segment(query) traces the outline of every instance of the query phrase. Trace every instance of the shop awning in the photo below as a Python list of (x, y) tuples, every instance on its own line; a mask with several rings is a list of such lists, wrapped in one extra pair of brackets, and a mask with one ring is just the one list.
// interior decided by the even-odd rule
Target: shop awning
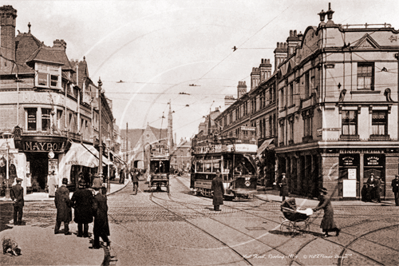
[[(91, 145), (83, 144), (79, 144), (81, 145), (85, 148), (99, 161), (99, 151), (92, 146)], [(102, 156), (102, 162), (105, 166), (106, 165), (112, 164), (111, 160), (110, 160), (104, 156)], [(97, 165), (98, 167), (98, 163), (97, 161)]]
[(262, 153), (263, 152), (267, 149), (269, 149), (269, 150), (274, 148), (276, 146), (273, 144), (273, 140), (275, 139), (268, 139), (270, 140), (265, 140), (262, 144), (257, 150), (257, 155), (255, 156), (259, 157)]
[[(63, 158), (62, 159), (62, 164), (67, 165), (80, 165), (92, 168), (98, 167), (99, 163), (99, 153), (93, 146), (85, 144), (76, 143), (72, 143), (70, 148)], [(103, 156), (102, 159), (103, 165), (108, 165), (110, 162), (107, 158)]]

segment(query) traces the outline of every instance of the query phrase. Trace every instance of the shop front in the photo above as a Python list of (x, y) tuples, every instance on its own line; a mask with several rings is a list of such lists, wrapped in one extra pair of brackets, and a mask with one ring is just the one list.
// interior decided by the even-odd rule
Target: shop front
[(68, 142), (65, 137), (53, 136), (23, 136), (19, 138), (16, 138), (15, 142), (20, 154), (25, 158), (25, 162), (20, 162), (25, 165), (20, 165), (20, 168), (24, 168), (24, 173), (27, 183), (27, 192), (49, 192), (49, 179), (51, 181), (52, 175), (54, 178), (58, 175), (59, 161), (60, 155), (64, 153), (67, 148)]
[(327, 153), (331, 154), (330, 156), (326, 156), (331, 160), (324, 160), (325, 164), (323, 166), (324, 169), (333, 169), (334, 157), (338, 159), (339, 170), (335, 185), (331, 183), (331, 179), (327, 180), (331, 188), (336, 189), (332, 186), (337, 186), (337, 192), (336, 196), (340, 199), (352, 199), (365, 200), (367, 192), (367, 182), (371, 174), (380, 179), (380, 193), (381, 199), (385, 199), (391, 197), (389, 192), (390, 188), (386, 184), (391, 182), (394, 177), (398, 172), (398, 149), (351, 149), (347, 149), (329, 149)]

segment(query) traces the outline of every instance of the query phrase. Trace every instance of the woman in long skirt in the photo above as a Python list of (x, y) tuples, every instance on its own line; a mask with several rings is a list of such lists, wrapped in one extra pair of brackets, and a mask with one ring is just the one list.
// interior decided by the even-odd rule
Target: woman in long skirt
[(322, 209), (324, 210), (324, 214), (320, 227), (322, 228), (325, 237), (328, 237), (330, 231), (334, 231), (336, 232), (336, 236), (338, 236), (340, 232), (340, 230), (337, 226), (334, 221), (334, 212), (331, 204), (330, 197), (327, 196), (327, 189), (323, 188), (321, 188), (319, 198), (319, 202), (318, 206), (314, 209), (313, 210), (314, 212), (318, 211)]

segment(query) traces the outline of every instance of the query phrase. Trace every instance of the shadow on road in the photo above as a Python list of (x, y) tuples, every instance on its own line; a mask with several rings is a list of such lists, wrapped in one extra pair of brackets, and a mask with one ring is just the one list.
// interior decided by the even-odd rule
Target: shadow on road
[(0, 231), (2, 231), (13, 228), (14, 227), (12, 227), (8, 225), (11, 219), (12, 221), (13, 217), (13, 206), (12, 202), (6, 202), (0, 204), (1, 208), (0, 213)]

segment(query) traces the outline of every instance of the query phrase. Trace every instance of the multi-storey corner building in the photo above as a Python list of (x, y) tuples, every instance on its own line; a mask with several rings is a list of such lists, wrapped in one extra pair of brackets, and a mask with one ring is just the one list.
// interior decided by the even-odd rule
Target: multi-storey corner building
[(253, 68), (251, 75), (251, 90), (247, 93), (240, 90), (244, 82), (239, 82), (238, 99), (215, 119), (223, 136), (252, 136), (250, 132), (255, 132), (262, 168), (259, 173), (265, 176), (269, 183), (275, 181), (282, 172), (286, 173), (289, 181), (289, 191), (294, 194), (312, 197), (317, 196), (319, 187), (326, 187), (333, 195), (334, 199), (361, 199), (364, 185), (372, 172), (381, 178), (382, 198), (393, 198), (389, 184), (398, 172), (399, 147), (398, 114), (398, 55), (399, 47), (398, 32), (388, 24), (342, 25), (335, 24), (332, 19), (334, 11), (329, 7), (328, 11), (319, 13), (321, 23), (317, 26), (309, 26), (302, 34), (292, 30), (286, 42), (278, 43), (274, 53), (275, 70), (273, 74), (265, 75), (261, 70), (271, 69), (267, 60), (263, 59), (259, 68)]
[[(105, 144), (107, 139), (113, 140), (113, 127), (112, 102), (104, 97), (104, 92), (98, 93), (98, 88), (90, 79), (86, 61), (69, 61), (66, 52), (67, 43), (63, 40), (55, 40), (52, 46), (47, 46), (32, 34), (30, 23), (28, 33), (15, 32), (17, 12), (12, 6), (1, 6), (0, 11), (0, 25), (1, 29), (0, 50), (0, 130), (2, 134), (2, 157), (11, 147), (10, 164), (15, 165), (16, 171), (13, 178), (17, 176), (24, 179), (23, 184), (25, 188), (33, 187), (36, 191), (45, 191), (49, 181), (52, 177), (58, 185), (65, 176), (72, 185), (78, 183), (75, 178), (78, 171), (93, 172), (98, 165), (98, 160), (92, 155), (93, 159), (89, 159), (77, 150), (82, 149), (88, 154), (99, 154), (93, 146), (98, 145), (99, 133), (99, 101), (102, 107), (101, 117), (102, 139)], [(0, 176), (5, 183), (5, 169)], [(51, 171), (55, 171), (55, 176), (49, 177)]]
[(398, 63), (394, 55), (399, 51), (398, 32), (388, 24), (376, 25), (339, 25), (334, 23), (332, 19), (334, 11), (329, 8), (327, 12), (320, 12), (320, 23), (317, 27), (308, 26), (295, 49), (288, 51), (288, 58), (279, 65), (281, 76), (278, 82), (278, 146), (276, 150), (279, 173), (286, 172), (289, 180), (289, 190), (294, 193), (312, 197), (317, 196), (319, 187), (323, 186), (334, 193), (334, 198), (361, 198), (363, 186), (372, 172), (382, 179), (382, 197), (393, 197), (389, 184), (398, 172), (399, 145), (398, 132)]

